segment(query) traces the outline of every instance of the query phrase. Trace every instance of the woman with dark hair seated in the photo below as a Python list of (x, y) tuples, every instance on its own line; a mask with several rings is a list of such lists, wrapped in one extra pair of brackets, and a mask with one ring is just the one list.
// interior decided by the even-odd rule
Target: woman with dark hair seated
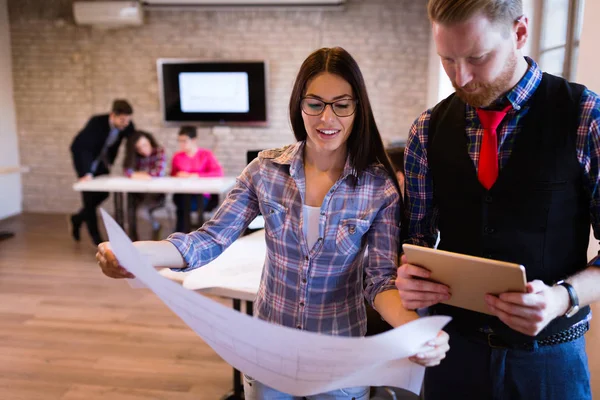
[[(154, 177), (164, 176), (166, 169), (166, 158), (164, 148), (160, 146), (152, 134), (142, 131), (136, 131), (129, 139), (127, 143), (127, 149), (123, 167), (124, 175), (133, 179), (151, 179)], [(165, 195), (161, 193), (134, 193), (129, 197), (133, 202), (133, 204), (128, 205), (131, 218), (135, 218), (138, 207), (143, 206), (147, 214), (147, 216), (152, 226), (152, 236), (153, 240), (159, 240), (161, 226), (159, 222), (154, 219), (153, 212), (158, 208), (164, 206), (165, 202)], [(132, 240), (137, 240), (138, 236), (137, 229), (133, 229), (130, 233)]]

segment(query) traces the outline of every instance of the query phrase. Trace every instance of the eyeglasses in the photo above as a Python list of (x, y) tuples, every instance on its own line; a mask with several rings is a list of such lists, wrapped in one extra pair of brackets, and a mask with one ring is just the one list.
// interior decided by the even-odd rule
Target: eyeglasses
[(301, 108), (304, 113), (310, 116), (317, 116), (323, 113), (327, 105), (330, 105), (335, 115), (339, 117), (347, 117), (354, 114), (358, 100), (349, 98), (339, 100), (332, 102), (327, 102), (311, 97), (302, 98)]

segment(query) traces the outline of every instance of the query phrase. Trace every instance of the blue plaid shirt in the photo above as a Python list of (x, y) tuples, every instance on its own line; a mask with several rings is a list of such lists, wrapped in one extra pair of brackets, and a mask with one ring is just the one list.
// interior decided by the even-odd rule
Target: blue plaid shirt
[(366, 331), (365, 297), (372, 303), (378, 293), (388, 290), (395, 290), (394, 282), (396, 274), (399, 240), (400, 205), (398, 192), (391, 178), (382, 166), (371, 166), (359, 178), (347, 160), (343, 174), (325, 196), (320, 212), (319, 238), (312, 248), (308, 248), (303, 230), (302, 208), (306, 185), (303, 162), (304, 141), (281, 149), (263, 151), (243, 172), (215, 216), (200, 229), (189, 234), (175, 233), (167, 239), (178, 248), (187, 264), (183, 271), (194, 269), (213, 260), (238, 237), (260, 212), (265, 218), (267, 252), (260, 285), (255, 304), (255, 313), (259, 318), (282, 325), (319, 333), (344, 336), (363, 336)]
[[(438, 210), (433, 203), (433, 184), (427, 161), (427, 146), (429, 122), (431, 113), (431, 109), (421, 114), (413, 124), (410, 130), (405, 156), (406, 192), (406, 209), (408, 224), (408, 242), (423, 246), (433, 247), (437, 238)], [(581, 98), (580, 117), (576, 143), (578, 159), (583, 169), (592, 198), (590, 206), (593, 227), (596, 238), (600, 233), (599, 217), (600, 215), (600, 194), (597, 189), (600, 181), (600, 98), (593, 92), (585, 90)], [(527, 72), (517, 85), (502, 98), (499, 103), (508, 100), (513, 106), (498, 128), (499, 149), (498, 153), (500, 171), (505, 166), (511, 154), (515, 138), (523, 128), (523, 117), (530, 111), (528, 102), (541, 82), (542, 72), (532, 59), (526, 58), (529, 65)], [(466, 130), (469, 154), (477, 170), (479, 158), (479, 151), (483, 135), (483, 130), (474, 107), (466, 104)]]

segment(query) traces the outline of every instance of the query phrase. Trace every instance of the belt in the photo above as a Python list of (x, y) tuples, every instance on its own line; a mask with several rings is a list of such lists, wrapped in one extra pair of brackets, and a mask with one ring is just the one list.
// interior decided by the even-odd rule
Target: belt
[(537, 347), (548, 346), (569, 342), (579, 338), (585, 334), (589, 329), (589, 321), (584, 320), (569, 328), (551, 335), (538, 340), (532, 340), (531, 342), (521, 343), (512, 343), (503, 339), (501, 336), (494, 333), (487, 333), (484, 331), (479, 331), (479, 333), (487, 335), (487, 342), (490, 348), (496, 348), (518, 349), (527, 350), (532, 350)]

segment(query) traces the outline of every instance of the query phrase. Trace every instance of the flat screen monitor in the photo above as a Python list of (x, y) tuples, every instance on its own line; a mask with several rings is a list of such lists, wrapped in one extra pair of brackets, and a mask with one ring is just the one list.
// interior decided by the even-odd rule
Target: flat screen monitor
[(167, 125), (199, 124), (204, 125), (267, 125), (266, 82), (266, 65), (264, 61), (210, 61), (167, 59), (159, 59), (157, 62), (163, 121)]

